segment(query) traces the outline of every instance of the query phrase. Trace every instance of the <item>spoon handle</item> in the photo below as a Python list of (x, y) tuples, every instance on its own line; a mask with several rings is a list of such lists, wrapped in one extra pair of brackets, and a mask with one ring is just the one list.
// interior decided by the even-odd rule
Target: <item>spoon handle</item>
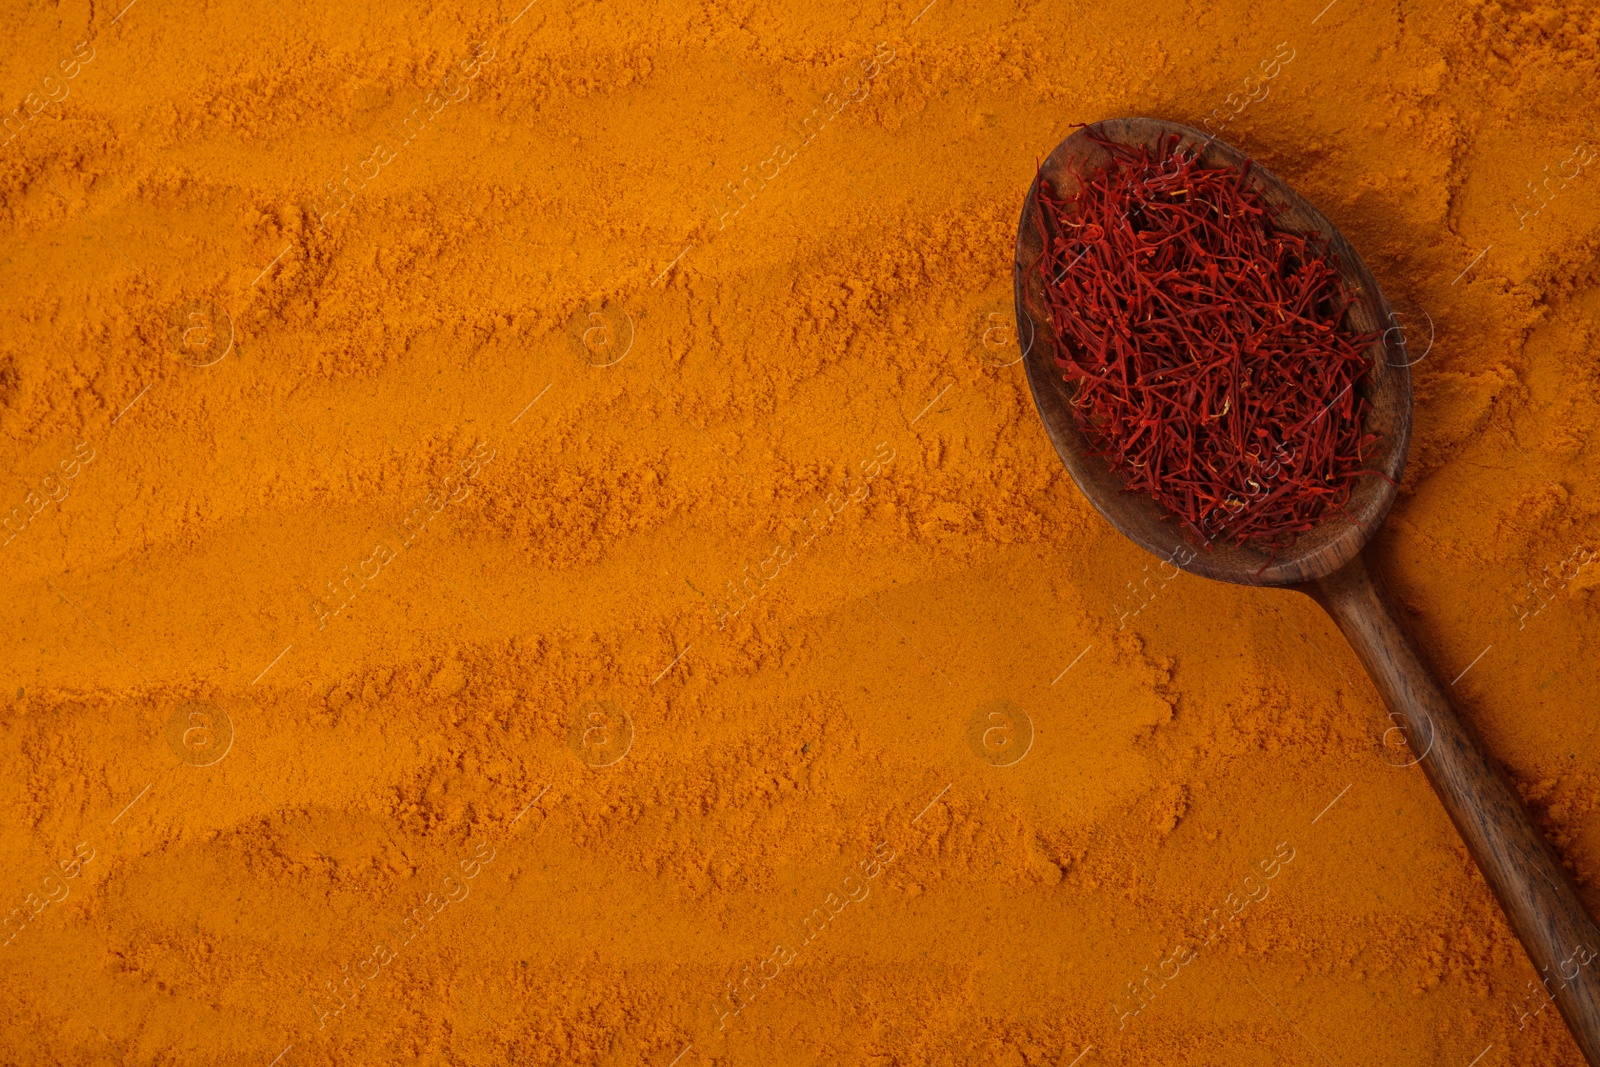
[(1530, 1025), (1531, 1016), (1553, 999), (1590, 1065), (1600, 1067), (1600, 932), (1586, 911), (1567, 874), (1532, 823), (1503, 770), (1485, 751), (1472, 728), (1461, 718), (1403, 630), (1383, 590), (1367, 566), (1363, 553), (1333, 574), (1302, 587), (1326, 609), (1354, 649), (1391, 711), (1400, 717), (1409, 744), (1537, 970), (1545, 992), (1527, 1000), (1519, 1024)]

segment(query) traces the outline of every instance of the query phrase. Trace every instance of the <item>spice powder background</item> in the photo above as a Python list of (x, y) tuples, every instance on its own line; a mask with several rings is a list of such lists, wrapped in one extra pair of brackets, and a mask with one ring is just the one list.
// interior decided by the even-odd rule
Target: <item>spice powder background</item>
[(1353, 656), (1309, 600), (1175, 576), (1093, 515), (1050, 453), (1015, 360), (1009, 272), (1016, 217), (1035, 162), (1078, 122), (1134, 113), (1214, 126), (1321, 206), (1356, 245), (1399, 310), (1417, 384), (1417, 435), (1402, 494), (1377, 549), (1410, 624), (1596, 905), (1600, 905), (1596, 677), (1596, 268), (1600, 195), (1591, 118), (1600, 12), (1580, 3), (1028, 4), (638, 6), (547, 0), (530, 5), (82, 4), (7, 9), (0, 352), (4, 541), (0, 1044), (15, 1063), (1145, 1064), (1579, 1064), (1576, 1050)]

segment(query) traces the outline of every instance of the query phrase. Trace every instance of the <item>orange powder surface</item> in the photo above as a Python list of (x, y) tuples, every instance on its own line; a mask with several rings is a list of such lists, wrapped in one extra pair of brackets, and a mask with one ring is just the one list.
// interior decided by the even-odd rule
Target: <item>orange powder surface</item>
[(68, 0), (9, 6), (0, 76), (0, 470), (5, 471), (0, 759), (0, 1062), (26, 1064), (418, 1064), (1579, 1065), (1581, 1057), (1357, 661), (1309, 599), (1177, 575), (1115, 534), (1081, 498), (1045, 440), (1018, 364), (1009, 272), (1019, 206), (1039, 160), (1080, 121), (1147, 114), (1218, 131), (1316, 202), (1360, 251), (1397, 310), (1416, 376), (1416, 432), (1406, 479), (1376, 554), (1419, 644), (1525, 795), (1592, 906), (1600, 905), (1597, 716), (1600, 181), (1593, 116), (1600, 9), (1563, 2), (1060, 3), (644, 4), (551, 0), (421, 5)]

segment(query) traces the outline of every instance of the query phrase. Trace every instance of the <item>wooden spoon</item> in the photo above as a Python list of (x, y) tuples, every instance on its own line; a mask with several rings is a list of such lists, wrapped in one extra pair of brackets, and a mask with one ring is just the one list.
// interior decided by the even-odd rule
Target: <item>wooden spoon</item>
[[(1043, 164), (1023, 208), (1013, 267), (1017, 317), (1026, 371), (1035, 403), (1058, 455), (1088, 500), (1114, 527), (1148, 551), (1197, 575), (1240, 584), (1288, 587), (1310, 595), (1330, 614), (1357, 654), (1390, 709), (1400, 717), (1409, 744), (1592, 1067), (1600, 1067), (1600, 976), (1585, 967), (1600, 951), (1600, 935), (1555, 855), (1533, 826), (1508, 779), (1455, 709), (1402, 628), (1363, 551), (1393, 502), (1409, 446), (1413, 394), (1403, 342), (1372, 345), (1372, 369), (1362, 388), (1369, 404), (1365, 428), (1380, 435), (1379, 452), (1368, 465), (1386, 476), (1357, 479), (1345, 516), (1327, 518), (1274, 557), (1255, 547), (1216, 542), (1201, 550), (1151, 497), (1128, 492), (1104, 459), (1094, 455), (1069, 404), (1069, 387), (1054, 363), (1055, 337), (1037, 264), (1042, 251), (1036, 204), (1038, 178), (1048, 179), (1056, 196), (1070, 200), (1079, 191), (1078, 173), (1094, 173), (1110, 156), (1081, 129), (1062, 142)], [(1360, 257), (1321, 213), (1268, 170), (1253, 164), (1247, 180), (1268, 202), (1285, 208), (1276, 225), (1295, 232), (1318, 231), (1338, 256), (1346, 288), (1357, 300), (1349, 313), (1353, 330), (1394, 333), (1390, 307)], [(1100, 121), (1092, 128), (1105, 140), (1157, 150), (1161, 138), (1180, 135), (1182, 151), (1198, 151), (1202, 166), (1243, 167), (1246, 155), (1191, 128), (1151, 118)]]

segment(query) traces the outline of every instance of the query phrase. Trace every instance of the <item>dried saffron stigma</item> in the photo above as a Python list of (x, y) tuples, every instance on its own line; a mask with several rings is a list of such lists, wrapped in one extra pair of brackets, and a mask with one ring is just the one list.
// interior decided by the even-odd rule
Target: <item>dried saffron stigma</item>
[(1079, 195), (1060, 199), (1041, 174), (1036, 188), (1043, 252), (1038, 262), (1055, 338), (1055, 361), (1069, 385), (1080, 426), (1132, 492), (1148, 493), (1205, 545), (1222, 538), (1277, 550), (1346, 504), (1378, 437), (1363, 430), (1366, 405), (1360, 386), (1371, 364), (1364, 353), (1379, 335), (1354, 333), (1345, 323), (1352, 300), (1342, 284), (1338, 260), (1316, 233), (1294, 233), (1275, 227), (1278, 211), (1248, 185), (1248, 168), (1205, 167), (1172, 136), (1154, 151), (1108, 142), (1089, 133), (1111, 156), (1105, 165), (1079, 177)]

